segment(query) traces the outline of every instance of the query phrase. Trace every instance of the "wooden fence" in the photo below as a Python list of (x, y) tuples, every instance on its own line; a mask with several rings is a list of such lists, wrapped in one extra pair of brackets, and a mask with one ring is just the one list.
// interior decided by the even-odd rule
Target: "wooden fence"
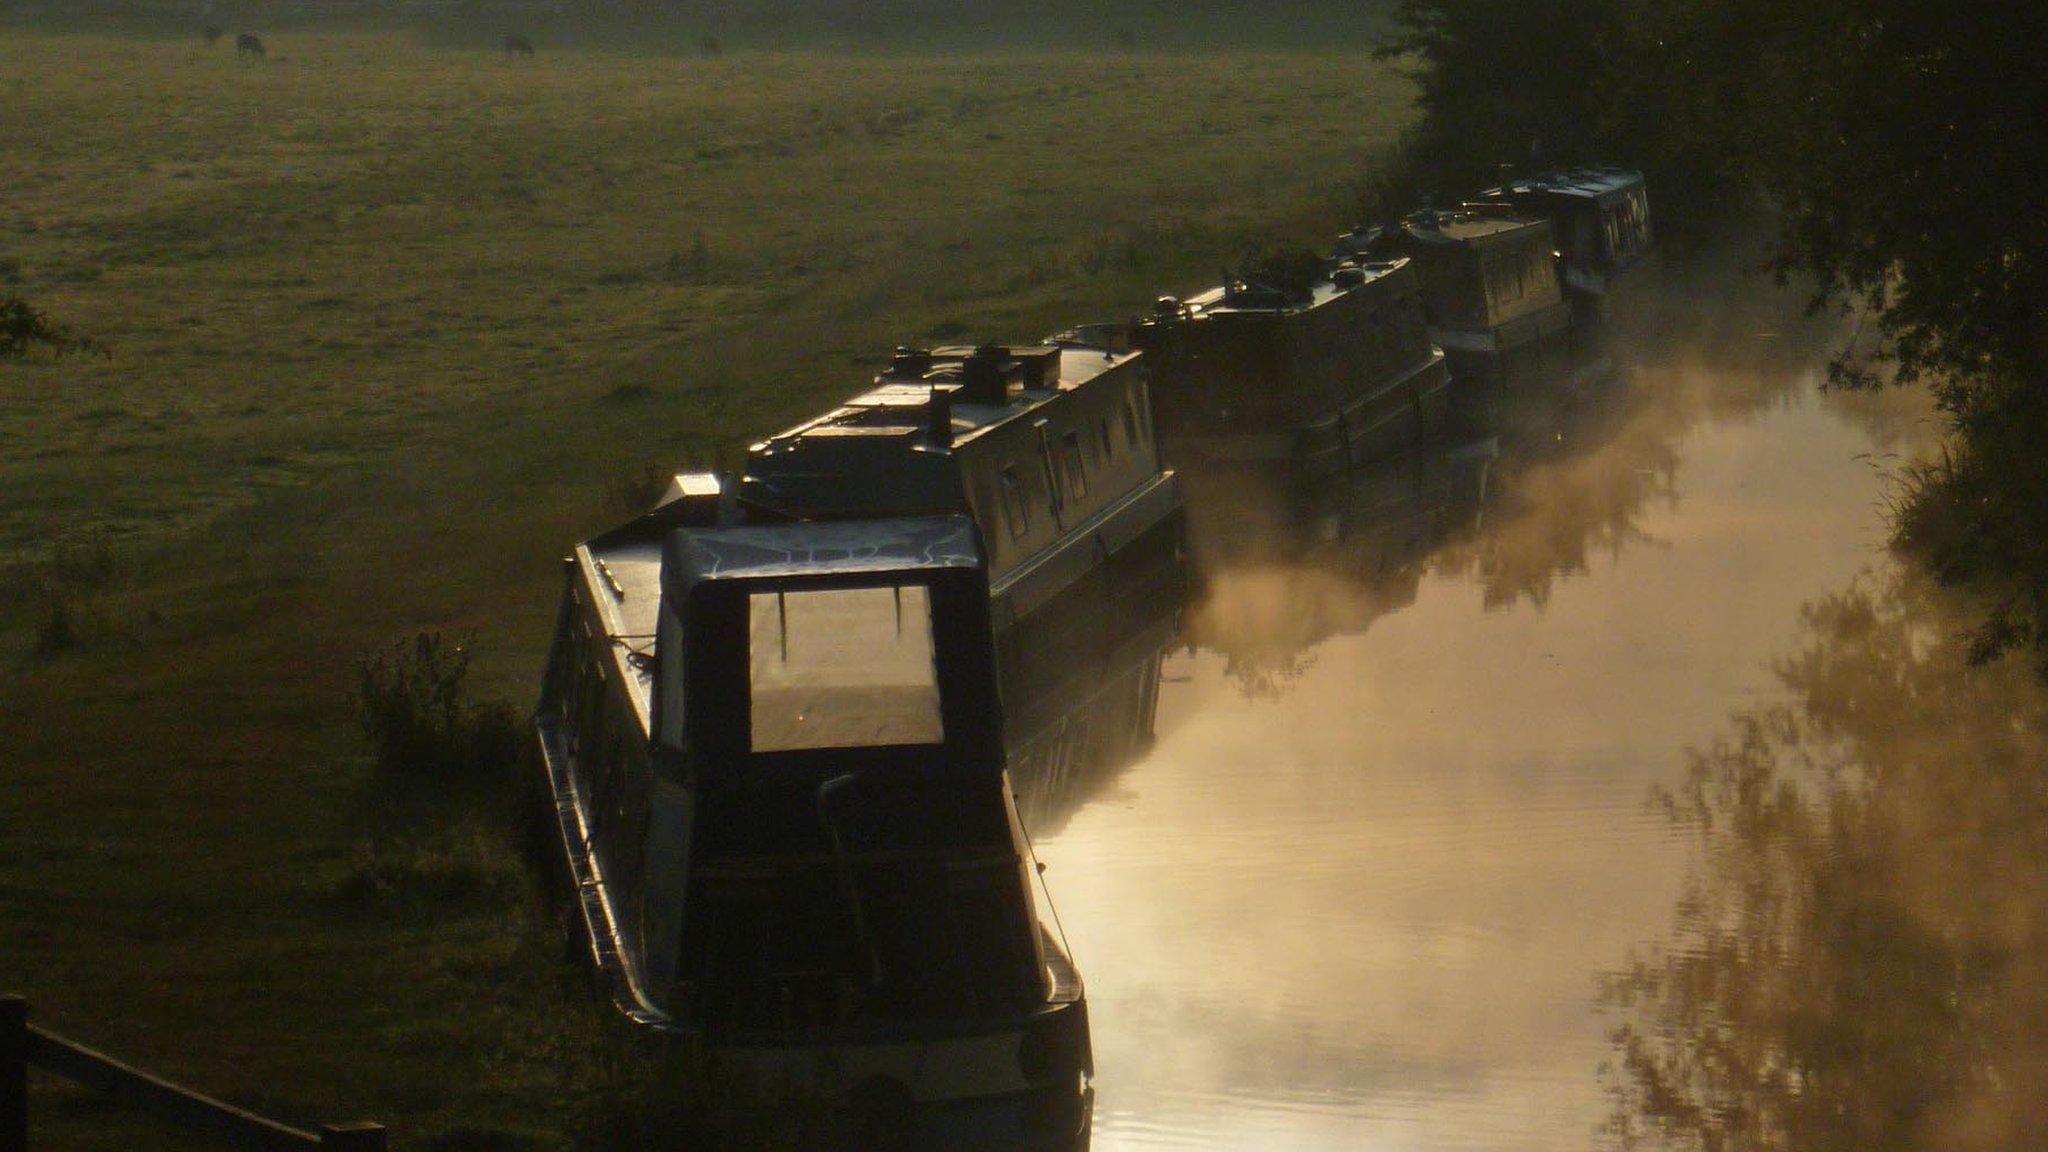
[(0, 1152), (27, 1152), (29, 1144), (28, 1071), (31, 1066), (105, 1094), (177, 1130), (251, 1152), (385, 1152), (388, 1137), (382, 1125), (365, 1123), (321, 1126), (316, 1132), (298, 1129), (255, 1114), (162, 1079), (29, 1023), (27, 1000), (18, 996), (0, 996)]

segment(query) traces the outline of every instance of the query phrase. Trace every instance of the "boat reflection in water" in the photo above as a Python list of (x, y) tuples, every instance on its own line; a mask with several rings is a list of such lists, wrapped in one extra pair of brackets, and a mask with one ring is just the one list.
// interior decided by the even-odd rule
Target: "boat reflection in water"
[[(1161, 585), (1156, 595), (1129, 603), (1129, 614), (1116, 630), (1102, 630), (1088, 643), (1076, 646), (1069, 662), (1056, 671), (1044, 667), (1034, 682), (1019, 686), (1014, 697), (1029, 701), (1026, 707), (1005, 710), (1007, 763), (1023, 825), (1033, 836), (1057, 834), (1071, 814), (1111, 785), (1117, 773), (1142, 757), (1152, 744), (1163, 657), (1179, 643), (1187, 588), (1182, 581)], [(1005, 682), (1006, 702), (1010, 697), (1011, 683)]]
[(1674, 935), (1611, 980), (1606, 998), (1626, 1019), (1617, 1034), (1615, 1133), (1625, 1141), (1699, 1148), (1876, 1149), (2008, 1149), (2039, 1146), (2048, 1125), (2048, 765), (2048, 693), (2023, 659), (1971, 668), (1966, 614), (1954, 611), (1924, 575), (1885, 570), (1805, 607), (1801, 646), (1776, 663), (1783, 698), (1737, 712), (1727, 733), (1692, 753), (1683, 782), (1666, 797), (1674, 822), (1694, 836), (1701, 861), (1679, 904)]
[(1642, 799), (1758, 683), (1803, 600), (1867, 565), (1878, 532), (1843, 508), (1868, 508), (1879, 484), (1863, 462), (1883, 425), (1812, 389), (1828, 352), (1796, 343), (1788, 320), (1744, 312), (1653, 358), (1631, 348), (1610, 394), (1495, 433), (1497, 452), (1463, 489), (1429, 478), (1460, 471), (1441, 459), (1358, 478), (1332, 512), (1252, 491), (1234, 494), (1262, 518), (1222, 509), (1201, 475), (1182, 475), (1201, 580), (1187, 631), (1200, 647), (1166, 660), (1154, 749), (1036, 842), (1054, 880), (1067, 935), (1091, 974), (1090, 1011), (1100, 1070), (1095, 1142), (1099, 1149), (1417, 1147), (1482, 1150), (1599, 1148), (1613, 1106), (1599, 1075), (1616, 1017), (1596, 1003), (1596, 980), (1668, 923), (1690, 856), (1688, 838)]
[(1276, 490), (1245, 482), (1244, 477), (1187, 476), (1190, 539), (1200, 591), (1186, 634), (1190, 644), (1222, 653), (1240, 684), (1251, 693), (1275, 691), (1297, 675), (1312, 649), (1330, 636), (1362, 632), (1374, 619), (1412, 603), (1430, 554), (1477, 527), (1500, 442), (1490, 439), (1438, 444), (1358, 472), (1315, 491)]

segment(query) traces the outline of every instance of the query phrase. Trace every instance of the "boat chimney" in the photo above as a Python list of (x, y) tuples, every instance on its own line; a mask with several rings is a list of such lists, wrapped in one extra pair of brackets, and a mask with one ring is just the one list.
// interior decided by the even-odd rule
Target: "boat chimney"
[(979, 347), (962, 362), (962, 383), (957, 398), (960, 402), (999, 406), (1007, 402), (1008, 396), (1007, 382), (1003, 369), (1008, 356), (1007, 350), (1000, 345), (986, 344)]
[(930, 388), (927, 409), (927, 443), (935, 449), (946, 451), (951, 449), (953, 442), (951, 391), (934, 383)]

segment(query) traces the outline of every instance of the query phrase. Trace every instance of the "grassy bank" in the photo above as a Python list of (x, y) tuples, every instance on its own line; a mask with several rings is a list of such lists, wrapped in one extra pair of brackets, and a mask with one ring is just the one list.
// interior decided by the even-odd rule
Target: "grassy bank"
[(1389, 26), (1387, 1), (1273, 0), (1254, 6), (1215, 0), (879, 0), (854, 5), (838, 0), (766, 0), (741, 6), (714, 0), (567, 0), (547, 5), (513, 0), (468, 0), (456, 5), (382, 0), (117, 0), (17, 0), (0, 8), (0, 22), (46, 29), (190, 39), (211, 24), (226, 32), (293, 33), (327, 30), (403, 31), (435, 45), (496, 51), (507, 33), (523, 34), (542, 51), (596, 49), (633, 53), (690, 56), (728, 51), (816, 49), (861, 53), (1108, 51), (1227, 52), (1368, 47)]
[[(184, 41), (1, 33), (0, 64), (11, 115), (0, 120), (0, 271), (42, 308), (113, 346), (114, 357), (0, 365), (0, 829), (0, 983), (24, 990), (51, 1025), (234, 1098), (303, 1119), (372, 1115), (415, 1135), (493, 1132), (560, 1144), (594, 1058), (592, 1022), (506, 836), (500, 797), (462, 782), (392, 781), (372, 768), (349, 705), (359, 657), (424, 627), (473, 638), (481, 694), (525, 706), (545, 640), (563, 548), (622, 512), (617, 495), (643, 467), (712, 458), (850, 391), (896, 341), (1034, 335), (1198, 286), (1255, 239), (1316, 239), (1344, 220), (1365, 155), (1408, 122), (1410, 91), (1388, 68), (1350, 53), (1186, 56), (1103, 53), (882, 58), (734, 51), (714, 60), (561, 52), (519, 62), (388, 34), (275, 34), (260, 64)], [(137, 1135), (103, 1110), (40, 1087), (38, 1133), (52, 1147), (131, 1146)]]

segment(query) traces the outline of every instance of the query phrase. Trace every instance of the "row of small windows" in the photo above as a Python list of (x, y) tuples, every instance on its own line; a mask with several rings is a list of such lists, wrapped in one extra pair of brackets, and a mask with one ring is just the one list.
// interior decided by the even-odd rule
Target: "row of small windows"
[(1610, 253), (1616, 255), (1626, 254), (1647, 243), (1649, 231), (1646, 198), (1640, 190), (1635, 190), (1617, 202), (1606, 207), (1602, 214)]
[(1485, 277), (1489, 294), (1496, 308), (1521, 300), (1533, 291), (1539, 292), (1548, 287), (1553, 275), (1549, 262), (1549, 253), (1539, 248), (1529, 248), (1519, 252), (1510, 251), (1487, 258)]
[[(1055, 450), (1049, 442), (1043, 450), (1050, 455), (1040, 461), (1048, 513), (1056, 518), (1068, 502), (1085, 500), (1090, 489), (1089, 467), (1080, 430), (1069, 430), (1059, 436), (1056, 461), (1050, 454)], [(999, 475), (1001, 490), (1001, 514), (1012, 540), (1023, 540), (1032, 530), (1032, 504), (1021, 467), (1013, 463), (1002, 466)], [(1143, 432), (1137, 397), (1127, 396), (1121, 408), (1125, 450), (1136, 450)], [(1111, 418), (1106, 415), (1099, 418), (1096, 428), (1101, 463), (1105, 466), (1115, 460), (1120, 453), (1112, 434)]]

